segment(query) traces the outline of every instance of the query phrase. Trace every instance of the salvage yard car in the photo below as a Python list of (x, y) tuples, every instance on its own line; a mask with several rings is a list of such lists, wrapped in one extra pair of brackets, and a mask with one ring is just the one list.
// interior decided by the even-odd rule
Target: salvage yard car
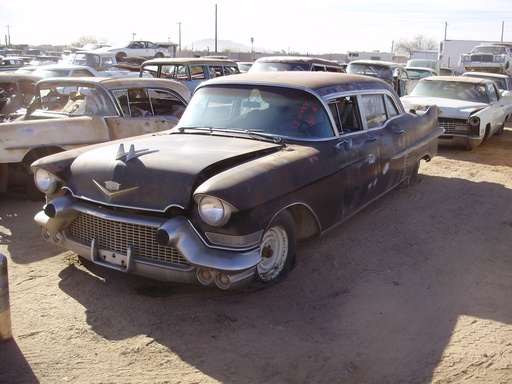
[(400, 97), (409, 94), (411, 85), (410, 84), (409, 76), (407, 70), (400, 64), (392, 62), (377, 60), (354, 60), (348, 64), (346, 71), (351, 74), (355, 74), (369, 76), (381, 79), (387, 83), (397, 92)]
[(237, 63), (231, 60), (214, 58), (159, 58), (143, 62), (140, 68), (140, 75), (141, 77), (149, 73), (152, 77), (171, 79), (179, 82), (187, 86), (192, 93), (200, 83), (212, 78), (240, 73)]
[(270, 56), (266, 57), (262, 57), (254, 61), (248, 71), (251, 72), (265, 72), (288, 71), (314, 71), (335, 72), (344, 73), (345, 71), (344, 66), (333, 61), (325, 59), (313, 57), (293, 56)]
[(96, 49), (97, 52), (110, 52), (115, 53), (117, 61), (120, 62), (124, 61), (128, 57), (158, 58), (171, 56), (171, 51), (169, 47), (165, 47), (149, 41), (138, 40), (134, 41), (124, 41), (112, 44), (111, 46), (104, 47)]
[(422, 115), (406, 113), (396, 93), (382, 81), (371, 77), (322, 72), (249, 73), (211, 79), (199, 85), (178, 125), (170, 131), (136, 137), (41, 158), (32, 165), (38, 187), (46, 193), (47, 203), (35, 217), (45, 240), (75, 252), (101, 266), (165, 281), (199, 284), (224, 289), (265, 287), (281, 280), (294, 264), (297, 241), (323, 232), (342, 222), (399, 184), (408, 185), (416, 180), (421, 159), (428, 161), (437, 153), (438, 137), (443, 131), (437, 124), (437, 109), (435, 105)]
[(483, 72), (477, 72), (470, 71), (461, 75), (464, 77), (470, 77), (483, 78), (488, 79), (494, 81), (497, 85), (501, 95), (501, 101), (506, 107), (506, 113), (509, 118), (512, 114), (512, 81), (510, 76), (503, 74)]
[(29, 106), (9, 115), (11, 120), (0, 124), (1, 133), (0, 140), (0, 193), (22, 189), (26, 189), (27, 197), (32, 198), (33, 180), (29, 165), (35, 160), (49, 154), (96, 143), (147, 133), (171, 129), (176, 125), (190, 98), (190, 93), (186, 87), (174, 81), (161, 79), (136, 78), (116, 79), (92, 77), (94, 78), (52, 78), (39, 81), (34, 90), (35, 98)]
[(470, 150), (477, 147), (486, 139), (493, 135), (503, 133), (504, 126), (509, 117), (510, 109), (509, 104), (511, 99), (503, 99), (495, 82), (487, 79), (458, 76), (439, 76), (421, 79), (413, 90), (410, 95), (401, 98), (405, 108), (420, 113), (426, 110), (432, 105), (437, 105), (439, 109), (439, 125), (445, 128), (445, 132), (439, 139), (439, 145), (456, 146), (463, 146)]
[(497, 44), (483, 44), (475, 46), (470, 53), (461, 54), (458, 65), (462, 67), (467, 71), (474, 71), (500, 73), (506, 74), (512, 77), (512, 44), (499, 43)]

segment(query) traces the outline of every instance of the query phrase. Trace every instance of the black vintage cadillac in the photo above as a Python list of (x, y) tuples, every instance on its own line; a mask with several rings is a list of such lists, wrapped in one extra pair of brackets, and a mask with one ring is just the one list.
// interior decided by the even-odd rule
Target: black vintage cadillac
[(197, 89), (178, 125), (170, 130), (72, 150), (43, 158), (32, 164), (36, 183), (48, 200), (34, 220), (41, 226), (44, 239), (72, 251), (99, 265), (164, 281), (197, 284), (225, 289), (268, 286), (281, 280), (294, 265), (297, 241), (320, 234), (347, 219), (379, 197), (399, 185), (407, 185), (416, 181), (421, 160), (429, 161), (437, 152), (439, 135), (444, 131), (437, 123), (437, 107), (433, 106), (422, 115), (405, 112), (396, 93), (383, 81), (365, 76), (319, 72), (264, 72), (228, 76), (203, 82)]

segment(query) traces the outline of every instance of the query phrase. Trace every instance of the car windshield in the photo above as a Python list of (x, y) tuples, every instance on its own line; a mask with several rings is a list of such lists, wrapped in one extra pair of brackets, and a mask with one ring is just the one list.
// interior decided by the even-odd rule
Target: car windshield
[(406, 68), (408, 74), (410, 79), (417, 79), (432, 76), (432, 72), (430, 70), (424, 69), (410, 68)]
[(432, 97), (451, 99), (467, 101), (472, 102), (489, 103), (489, 99), (486, 92), (485, 85), (461, 82), (439, 81), (420, 81), (410, 93), (411, 96)]
[(393, 79), (393, 72), (391, 68), (380, 65), (368, 64), (350, 63), (347, 68), (347, 73), (353, 74), (357, 74), (371, 76), (390, 81), (394, 80)]
[(500, 90), (506, 90), (506, 80), (502, 78), (498, 78), (496, 77), (483, 75), (479, 74), (480, 75), (476, 75), (469, 73), (465, 76), (468, 77), (470, 77), (483, 78), (491, 80), (495, 82)]
[(107, 93), (102, 89), (86, 85), (64, 84), (54, 83), (56, 84), (42, 84), (39, 88), (39, 97), (41, 108), (51, 111), (76, 116), (114, 116), (118, 115), (117, 108)]
[(306, 63), (298, 62), (256, 62), (251, 66), (250, 71), (253, 72), (259, 71), (262, 72), (289, 71), (310, 71), (310, 64)]
[(228, 86), (211, 86), (199, 88), (194, 95), (178, 125), (178, 128), (203, 128), (226, 130), (255, 132), (294, 138), (325, 138), (334, 136), (334, 132), (324, 105), (313, 95), (306, 91), (281, 87), (277, 87), (246, 85), (230, 85)]
[(502, 54), (506, 53), (506, 51), (505, 47), (501, 46), (478, 46), (473, 49), (471, 53), (491, 53)]

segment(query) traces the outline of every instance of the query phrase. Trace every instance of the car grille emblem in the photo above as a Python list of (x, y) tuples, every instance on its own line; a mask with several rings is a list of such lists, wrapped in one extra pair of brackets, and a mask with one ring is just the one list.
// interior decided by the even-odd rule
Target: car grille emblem
[(110, 199), (123, 195), (136, 190), (139, 188), (138, 186), (121, 190), (120, 187), (122, 185), (114, 181), (106, 181), (105, 183), (105, 187), (100, 184), (100, 183), (93, 179), (94, 184)]

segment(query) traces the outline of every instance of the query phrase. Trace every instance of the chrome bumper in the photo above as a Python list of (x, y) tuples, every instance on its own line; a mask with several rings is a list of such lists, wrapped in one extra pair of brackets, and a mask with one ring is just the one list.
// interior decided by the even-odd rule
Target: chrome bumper
[[(159, 218), (143, 217), (122, 213), (107, 213), (93, 208), (69, 196), (65, 196), (50, 202), (45, 206), (45, 210), (37, 213), (34, 219), (42, 228), (43, 239), (70, 250), (99, 265), (120, 271), (144, 276), (163, 281), (195, 284), (199, 283), (206, 286), (216, 286), (222, 289), (231, 289), (243, 287), (250, 283), (254, 277), (256, 265), (261, 261), (259, 248), (248, 251), (231, 250), (211, 248), (207, 246), (186, 217), (181, 216), (166, 220)], [(186, 262), (179, 264), (168, 263), (158, 258), (139, 257), (135, 249), (138, 245), (128, 240), (121, 250), (102, 248), (98, 239), (93, 237), (91, 241), (83, 241), (72, 236), (68, 230), (80, 214), (91, 215), (104, 222), (127, 223), (150, 229), (158, 234), (148, 241), (154, 242), (151, 247), (171, 247), (177, 250)]]

